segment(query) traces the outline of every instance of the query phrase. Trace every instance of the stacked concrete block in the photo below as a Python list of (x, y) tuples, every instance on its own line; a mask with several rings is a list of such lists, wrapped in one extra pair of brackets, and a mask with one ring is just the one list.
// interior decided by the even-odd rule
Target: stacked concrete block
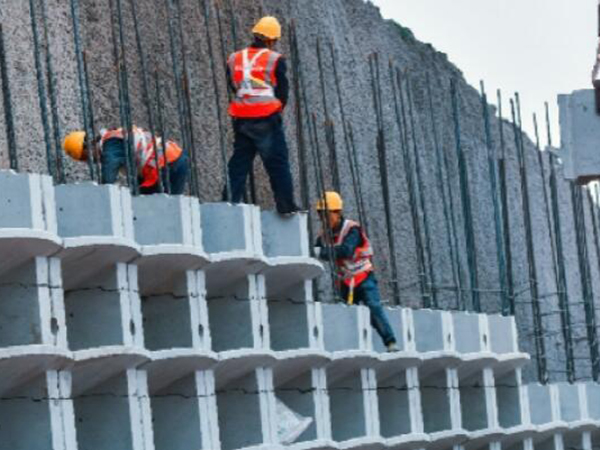
[(524, 385), (520, 373), (529, 356), (519, 351), (514, 318), (457, 312), (396, 308), (387, 310), (400, 351), (389, 354), (371, 327), (369, 310), (364, 306), (321, 303), (314, 300), (312, 279), (323, 272), (323, 266), (309, 256), (305, 215), (283, 218), (248, 205), (200, 204), (193, 198), (161, 195), (132, 198), (125, 188), (87, 184), (53, 187), (49, 179), (35, 175), (21, 175), (0, 172), (0, 248), (7, 257), (0, 258), (0, 450), (42, 449), (65, 450), (118, 448), (138, 450), (347, 449), (539, 449), (591, 448), (600, 441), (600, 385), (593, 384)]

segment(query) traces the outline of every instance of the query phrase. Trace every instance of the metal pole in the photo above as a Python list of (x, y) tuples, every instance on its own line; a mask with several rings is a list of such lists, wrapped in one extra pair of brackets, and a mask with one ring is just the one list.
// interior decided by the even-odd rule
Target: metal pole
[(500, 206), (498, 198), (498, 186), (496, 160), (493, 155), (494, 147), (490, 126), (490, 122), (487, 96), (483, 81), (481, 81), (482, 109), (485, 134), (488, 164), (488, 172), (490, 180), (490, 187), (494, 216), (497, 258), (502, 309), (504, 310), (509, 302), (507, 292), (506, 255), (503, 240), (502, 220), (501, 215)]
[(473, 222), (469, 188), (469, 180), (467, 168), (467, 163), (462, 146), (460, 121), (459, 102), (459, 98), (455, 80), (451, 79), (450, 85), (451, 89), (452, 106), (458, 167), (461, 195), (461, 204), (463, 212), (464, 230), (466, 242), (467, 258), (470, 280), (470, 288), (472, 292), (472, 303), (473, 309), (477, 312), (481, 312), (481, 307), (479, 293), (479, 288), (476, 246), (473, 227)]
[(9, 162), (10, 168), (15, 171), (19, 171), (17, 152), (17, 145), (12, 108), (12, 100), (8, 72), (5, 48), (4, 36), (2, 23), (0, 23), (0, 68), (2, 85), (3, 101), (5, 121), (5, 125), (8, 147)]
[(425, 307), (430, 304), (430, 285), (428, 281), (423, 246), (420, 220), (418, 211), (415, 185), (414, 172), (409, 152), (407, 115), (402, 90), (402, 80), (400, 76), (400, 71), (396, 70), (395, 76), (392, 83), (393, 91), (394, 107), (398, 130), (400, 137), (400, 149), (407, 183), (409, 198), (409, 203), (413, 228), (414, 232), (420, 292), (422, 300), (422, 305)]
[(50, 44), (48, 28), (47, 9), (47, 0), (41, 0), (42, 10), (41, 8), (44, 37), (46, 44), (46, 69), (48, 86), (48, 90), (52, 120), (54, 145), (57, 171), (57, 183), (65, 183), (64, 156), (62, 150), (61, 138), (62, 134), (58, 112), (58, 104), (56, 92), (56, 78), (53, 66), (52, 57), (52, 53), (50, 49)]
[[(232, 200), (231, 186), (227, 167), (227, 152), (225, 138), (225, 132), (222, 121), (222, 108), (221, 99), (214, 60), (213, 47), (211, 34), (209, 29), (210, 23), (210, 10), (208, 0), (204, 0), (204, 15), (206, 35), (211, 72), (212, 74), (213, 88), (215, 95), (216, 109), (220, 148), (224, 174), (226, 202)], [(221, 45), (223, 61), (226, 62), (226, 58), (224, 46), (225, 45), (221, 27), (220, 18), (219, 16), (218, 26), (222, 41)]]
[[(161, 91), (160, 80), (158, 70), (155, 70), (155, 80), (156, 98), (158, 117), (158, 132), (162, 139), (161, 141), (162, 143), (161, 147), (163, 156), (165, 156), (166, 137), (167, 135), (164, 120), (162, 95)], [(162, 168), (163, 172), (165, 191), (167, 194), (171, 194), (171, 190), (170, 173), (167, 164)]]
[(82, 111), (83, 127), (86, 133), (85, 143), (87, 155), (88, 166), (92, 182), (96, 179), (94, 167), (92, 146), (90, 140), (91, 134), (90, 125), (88, 119), (88, 115), (87, 94), (85, 84), (83, 62), (83, 55), (79, 25), (79, 0), (70, 0), (71, 17), (73, 26), (73, 34), (77, 66), (81, 105)]
[(511, 109), (513, 124), (513, 132), (518, 156), (522, 203), (522, 211), (524, 219), (527, 258), (528, 262), (528, 280), (530, 291), (532, 309), (536, 357), (539, 382), (543, 384), (548, 382), (547, 362), (545, 348), (538, 286), (536, 260), (533, 239), (532, 219), (531, 214), (525, 153), (521, 134), (522, 132), (518, 126), (517, 115), (514, 102), (511, 98)]
[(435, 274), (433, 266), (433, 254), (431, 240), (431, 233), (426, 204), (425, 195), (425, 185), (423, 181), (422, 165), (420, 159), (420, 152), (417, 146), (416, 123), (414, 110), (415, 108), (412, 98), (412, 86), (410, 80), (407, 76), (406, 86), (408, 111), (410, 120), (413, 154), (416, 171), (416, 179), (418, 188), (419, 200), (424, 230), (425, 245), (427, 254), (427, 268), (430, 286), (429, 289), (431, 296), (431, 306), (438, 309), (437, 291)]
[[(136, 43), (137, 50), (140, 63), (140, 68), (142, 75), (142, 93), (146, 109), (148, 123), (153, 142), (154, 150), (154, 158), (157, 170), (159, 174), (158, 181), (158, 189), (161, 194), (165, 191), (163, 181), (161, 176), (159, 148), (158, 141), (156, 134), (155, 123), (151, 102), (148, 75), (148, 67), (146, 62), (146, 58), (139, 29), (138, 18), (135, 0), (129, 0), (133, 20)], [(162, 153), (165, 170), (164, 172), (168, 172), (168, 162), (166, 152), (166, 136), (161, 135), (162, 149)]]
[(387, 152), (384, 128), (384, 124), (381, 93), (381, 82), (379, 72), (379, 63), (376, 54), (372, 54), (369, 60), (371, 75), (372, 89), (377, 122), (377, 140), (376, 144), (380, 175), (380, 180), (383, 198), (383, 202), (386, 224), (388, 232), (387, 234), (390, 257), (390, 264), (392, 275), (392, 281), (394, 300), (395, 304), (401, 304), (399, 284), (399, 277), (397, 265), (397, 260), (394, 225), (392, 219), (392, 213), (388, 171)]
[(39, 36), (35, 6), (34, 0), (29, 0), (29, 9), (33, 41), (33, 50), (36, 72), (38, 100), (40, 109), (41, 119), (44, 135), (48, 173), (54, 180), (56, 177), (55, 162), (53, 157), (54, 153), (50, 139), (51, 131), (48, 116), (47, 99), (42, 67), (40, 49)]
[(502, 95), (500, 89), (497, 89), (497, 95), (499, 122), (500, 150), (498, 165), (501, 205), (504, 239), (503, 239), (506, 267), (507, 295), (507, 304), (503, 305), (502, 312), (505, 316), (515, 314), (515, 304), (514, 277), (512, 261), (512, 252), (511, 233), (510, 210), (507, 185), (508, 183), (506, 161), (506, 148), (504, 130), (504, 121), (502, 109)]
[[(96, 142), (96, 131), (95, 118), (93, 110), (93, 104), (91, 96), (91, 89), (89, 81), (88, 62), (87, 52), (83, 50), (83, 57), (84, 77), (87, 95), (88, 115), (90, 125), (91, 135), (91, 142), (94, 143)], [(99, 179), (101, 172), (100, 160), (95, 158), (95, 168)]]
[(450, 215), (451, 205), (444, 187), (444, 181), (445, 179), (450, 193), (450, 175), (447, 171), (445, 177), (442, 166), (442, 150), (440, 146), (438, 131), (436, 123), (430, 77), (427, 71), (426, 78), (426, 84), (431, 126), (433, 140), (434, 144), (437, 185), (442, 202), (445, 228), (447, 240), (447, 244), (450, 255), (452, 275), (456, 291), (456, 304), (459, 308), (462, 291), (462, 283), (460, 271), (460, 259), (458, 253), (458, 241), (454, 222), (450, 220)]

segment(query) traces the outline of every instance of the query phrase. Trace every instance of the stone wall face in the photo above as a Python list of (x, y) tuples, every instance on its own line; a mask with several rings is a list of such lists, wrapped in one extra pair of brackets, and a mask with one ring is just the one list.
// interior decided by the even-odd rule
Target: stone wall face
[[(432, 85), (434, 118), (438, 131), (441, 150), (449, 162), (449, 171), (442, 170), (443, 182), (451, 187), (449, 210), (456, 225), (463, 288), (469, 301), (470, 292), (449, 80), (457, 80), (461, 118), (461, 138), (467, 162), (482, 310), (493, 314), (501, 310), (494, 218), (480, 96), (445, 55), (411, 37), (409, 32), (393, 22), (383, 20), (375, 6), (362, 0), (266, 0), (262, 2), (232, 0), (238, 47), (248, 42), (250, 25), (264, 12), (278, 16), (284, 21), (284, 36), (278, 50), (289, 56), (289, 20), (296, 23), (309, 106), (320, 125), (325, 118), (318, 68), (316, 46), (317, 37), (333, 43), (337, 56), (344, 107), (356, 139), (360, 174), (384, 300), (391, 299), (389, 255), (376, 145), (376, 124), (367, 58), (370, 53), (379, 51), (388, 166), (402, 305), (417, 307), (421, 305), (414, 228), (411, 217), (406, 175), (388, 71), (389, 59), (410, 77), (415, 113), (415, 143), (423, 174), (421, 186), (430, 230), (432, 252), (430, 257), (441, 308), (456, 308), (455, 287), (436, 162), (427, 87), (427, 75)], [(209, 53), (202, 1), (180, 0), (181, 26), (173, 18), (175, 40), (184, 39), (201, 201), (219, 201), (223, 182), (223, 163), (220, 147), (216, 100), (220, 98), (221, 110), (225, 112), (227, 99), (223, 56), (235, 48), (231, 33), (231, 15), (224, 5), (221, 14), (226, 48), (222, 48), (213, 5), (208, 25), (214, 52)], [(46, 172), (44, 135), (40, 118), (28, 1), (0, 0), (0, 18), (4, 27), (20, 161), (23, 170)], [(565, 358), (543, 189), (548, 190), (548, 156), (544, 154), (546, 182), (544, 186), (534, 144), (524, 136), (543, 333), (551, 380), (564, 380)], [(108, 0), (81, 0), (80, 10), (83, 44), (88, 54), (93, 105), (97, 127), (119, 125), (119, 106)], [(505, 136), (512, 252), (517, 318), (522, 350), (535, 355), (531, 297), (528, 288), (528, 268), (517, 151), (511, 125), (492, 117), (491, 126), (495, 154), (499, 154), (500, 126)], [(157, 71), (163, 86), (166, 135), (181, 141), (181, 131), (167, 21), (167, 1), (135, 1), (147, 63), (152, 103), (156, 100), (154, 78)], [(58, 111), (62, 133), (81, 127), (81, 109), (69, 1), (48, 0), (49, 42), (57, 80)], [(574, 227), (570, 188), (559, 173), (559, 190), (563, 239), (578, 379), (591, 376)], [(346, 201), (348, 218), (357, 215), (331, 60), (325, 45), (324, 67), (328, 110), (334, 122), (342, 192)], [(133, 122), (148, 127), (139, 57), (136, 46), (130, 1), (121, 0)], [(295, 183), (299, 187), (298, 151), (294, 112), (296, 99), (293, 95), (284, 115)], [(595, 293), (600, 289), (599, 267), (589, 207), (585, 204), (587, 243)], [(256, 163), (257, 187), (260, 206), (273, 207), (268, 180), (260, 164)], [(67, 174), (68, 182), (87, 179), (86, 167), (68, 161)], [(4, 121), (0, 123), (0, 166), (7, 167)], [(313, 160), (309, 156), (310, 201), (317, 197)], [(224, 116), (222, 125), (226, 131), (227, 154), (231, 154), (232, 133), (228, 119)], [(325, 161), (326, 148), (324, 128), (319, 126), (320, 147)], [(320, 283), (322, 298), (327, 298), (330, 284), (325, 278)], [(183, 60), (179, 45), (175, 59), (181, 71)], [(534, 364), (525, 377), (533, 380), (536, 372)], [(216, 72), (217, 93), (214, 88), (211, 59)], [(505, 100), (505, 116), (511, 111)], [(40, 2), (34, 2), (39, 16)], [(413, 134), (407, 140), (412, 149)]]

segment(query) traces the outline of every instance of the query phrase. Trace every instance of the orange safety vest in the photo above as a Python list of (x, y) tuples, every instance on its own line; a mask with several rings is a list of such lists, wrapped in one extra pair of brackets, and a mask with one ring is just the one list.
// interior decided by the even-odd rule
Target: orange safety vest
[(276, 65), (281, 55), (267, 48), (260, 48), (250, 47), (232, 54), (229, 58), (228, 63), (231, 79), (236, 90), (236, 94), (229, 107), (229, 114), (235, 118), (256, 118), (267, 117), (281, 111), (283, 106), (280, 100), (276, 98), (274, 89), (277, 84), (275, 72)]
[[(160, 148), (163, 139), (159, 137), (154, 140), (151, 133), (143, 129), (134, 126), (132, 130), (133, 138), (133, 144), (135, 153), (138, 175), (141, 180), (140, 187), (149, 187), (153, 186), (158, 182), (159, 176), (159, 171), (156, 166), (155, 149), (155, 143), (158, 143)], [(165, 151), (168, 165), (176, 160), (182, 155), (183, 151), (175, 141), (168, 140)], [(125, 134), (122, 128), (107, 130), (101, 131), (101, 149), (105, 142), (112, 138), (125, 139)], [(159, 155), (159, 169), (165, 167), (165, 159), (163, 154)]]
[(358, 228), (361, 234), (362, 240), (362, 244), (356, 248), (351, 258), (338, 258), (336, 261), (338, 280), (340, 280), (348, 286), (352, 288), (356, 287), (364, 281), (373, 270), (373, 265), (372, 260), (373, 254), (373, 250), (369, 240), (359, 223), (354, 221), (345, 219), (340, 232), (334, 238), (334, 245), (341, 245), (348, 234), (353, 228)]

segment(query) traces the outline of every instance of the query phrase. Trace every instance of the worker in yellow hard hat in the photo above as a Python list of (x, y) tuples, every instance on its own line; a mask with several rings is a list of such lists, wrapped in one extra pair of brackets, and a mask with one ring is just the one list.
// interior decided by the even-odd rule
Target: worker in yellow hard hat
[(372, 261), (373, 249), (369, 240), (364, 230), (358, 222), (343, 218), (343, 200), (337, 192), (329, 191), (316, 203), (316, 209), (322, 222), (322, 230), (316, 244), (319, 249), (319, 258), (326, 260), (332, 257), (336, 267), (336, 282), (344, 299), (348, 304), (363, 303), (371, 310), (371, 323), (380, 336), (384, 344), (390, 352), (397, 351), (396, 339), (380, 300), (380, 295)]
[[(157, 136), (154, 140), (151, 133), (141, 128), (134, 126), (132, 130), (133, 146), (135, 154), (135, 163), (137, 171), (138, 183), (141, 194), (152, 194), (159, 191), (159, 185), (160, 169), (165, 168), (165, 155), (169, 174), (169, 187), (168, 192), (174, 195), (183, 194), (188, 176), (188, 155), (178, 144), (171, 140), (167, 141), (163, 149), (162, 139)], [(106, 185), (116, 182), (120, 170), (126, 168), (127, 148), (126, 135), (121, 127), (113, 129), (102, 129), (92, 146), (92, 153), (95, 160), (101, 160), (101, 182)], [(64, 138), (63, 147), (66, 153), (76, 161), (87, 161), (88, 153), (86, 146), (86, 131), (73, 131)], [(156, 162), (155, 149), (158, 145), (159, 149), (158, 168)]]
[(252, 168), (255, 155), (259, 154), (269, 177), (278, 213), (286, 214), (296, 212), (299, 208), (295, 205), (293, 182), (289, 163), (288, 150), (283, 127), (282, 113), (288, 101), (289, 87), (286, 58), (273, 50), (281, 35), (281, 25), (275, 17), (263, 17), (252, 29), (254, 40), (250, 46), (234, 53), (228, 59), (227, 72), (228, 84), (234, 95), (229, 107), (229, 113), (233, 120), (234, 140), (234, 152), (228, 164), (228, 170), (231, 192), (230, 202), (242, 201), (248, 174)]

